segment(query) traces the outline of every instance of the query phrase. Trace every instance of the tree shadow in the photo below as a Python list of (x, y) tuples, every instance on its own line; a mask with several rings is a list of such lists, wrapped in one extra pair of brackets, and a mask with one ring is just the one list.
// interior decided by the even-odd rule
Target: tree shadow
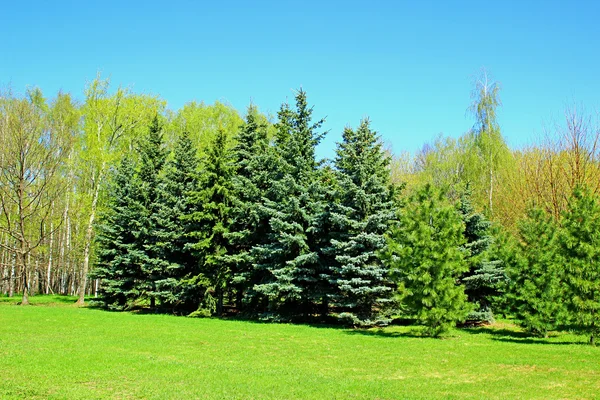
[(476, 328), (463, 328), (462, 331), (473, 335), (478, 335), (483, 334), (492, 336), (490, 340), (509, 343), (545, 345), (586, 345), (588, 344), (585, 340), (578, 341), (570, 340), (557, 342), (552, 339), (561, 335), (555, 334), (551, 334), (549, 338), (537, 337), (525, 331), (518, 331), (507, 329), (497, 329), (482, 327)]
[(437, 337), (428, 336), (416, 329), (404, 332), (392, 331), (387, 331), (383, 329), (360, 329), (356, 328), (354, 329), (344, 328), (344, 333), (350, 335), (358, 335), (374, 337), (385, 338), (396, 338), (403, 337), (408, 338), (431, 339), (443, 339), (448, 337), (441, 336)]

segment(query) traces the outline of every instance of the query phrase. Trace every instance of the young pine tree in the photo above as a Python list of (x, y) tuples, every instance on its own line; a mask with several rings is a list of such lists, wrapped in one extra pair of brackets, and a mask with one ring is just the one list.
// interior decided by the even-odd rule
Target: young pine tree
[(549, 330), (554, 329), (564, 313), (562, 270), (557, 245), (557, 231), (558, 227), (553, 218), (537, 208), (528, 209), (527, 217), (519, 225), (519, 239), (507, 261), (507, 273), (509, 280), (509, 290), (507, 294), (511, 306), (521, 324), (530, 332), (543, 337), (547, 336)]
[(491, 224), (482, 213), (476, 212), (471, 202), (471, 193), (468, 186), (458, 202), (458, 210), (465, 225), (464, 235), (466, 242), (463, 247), (466, 252), (465, 257), (469, 270), (460, 278), (465, 287), (465, 291), (469, 300), (474, 306), (474, 311), (470, 313), (467, 319), (471, 321), (480, 321), (489, 322), (493, 321), (493, 315), (491, 307), (493, 297), (498, 295), (500, 283), (505, 279), (505, 275), (502, 262), (492, 258), (490, 247), (492, 243)]
[(229, 242), (226, 237), (229, 231), (231, 209), (233, 202), (233, 193), (232, 178), (235, 170), (231, 150), (228, 146), (225, 130), (219, 129), (212, 146), (207, 150), (207, 156), (203, 164), (202, 172), (199, 178), (199, 189), (191, 194), (191, 200), (198, 208), (185, 218), (191, 225), (189, 236), (194, 242), (188, 247), (199, 260), (198, 272), (191, 280), (202, 288), (208, 282), (210, 286), (204, 297), (206, 302), (205, 307), (210, 303), (215, 305), (217, 314), (222, 313), (223, 298), (231, 280), (231, 271), (224, 257), (228, 254)]
[(145, 256), (144, 250), (140, 245), (140, 238), (142, 234), (142, 225), (139, 218), (144, 212), (143, 199), (140, 195), (141, 181), (137, 175), (133, 164), (128, 158), (124, 158), (112, 177), (108, 192), (108, 202), (107, 209), (102, 216), (96, 229), (97, 259), (97, 264), (92, 276), (100, 281), (99, 297), (98, 301), (105, 307), (112, 309), (124, 309), (140, 296), (139, 289), (139, 283), (143, 278), (141, 266)]
[(261, 210), (270, 221), (269, 231), (266, 236), (264, 243), (254, 247), (252, 252), (257, 273), (263, 276), (262, 282), (255, 285), (254, 290), (267, 302), (267, 312), (280, 314), (308, 316), (313, 310), (315, 303), (321, 300), (322, 296), (319, 289), (320, 277), (323, 267), (320, 262), (318, 245), (320, 232), (316, 227), (317, 219), (323, 208), (323, 191), (318, 170), (319, 164), (315, 158), (315, 148), (324, 134), (317, 132), (324, 120), (312, 122), (312, 108), (308, 108), (305, 91), (300, 90), (296, 96), (296, 106), (294, 110), (285, 103), (279, 110), (275, 146), (278, 170), (269, 186), (264, 203)]
[(469, 269), (464, 259), (464, 252), (460, 248), (465, 242), (463, 235), (464, 227), (461, 217), (454, 206), (450, 204), (444, 194), (428, 184), (419, 190), (409, 199), (400, 216), (399, 224), (391, 229), (388, 240), (388, 248), (384, 254), (385, 259), (398, 285), (400, 295), (422, 324), (426, 326), (426, 333), (433, 336), (438, 336), (457, 323), (465, 320), (472, 307), (467, 301), (463, 286), (458, 283), (458, 278)]
[(586, 187), (576, 187), (569, 202), (569, 206), (563, 217), (563, 229), (560, 238), (561, 253), (564, 257), (567, 270), (567, 282), (569, 289), (569, 301), (567, 302), (572, 319), (579, 325), (581, 330), (590, 334), (590, 343), (594, 346), (596, 338), (600, 335), (600, 204), (597, 197)]
[(376, 133), (369, 127), (369, 119), (364, 119), (356, 130), (345, 128), (343, 135), (343, 140), (338, 146), (335, 167), (337, 171), (338, 191), (339, 204), (333, 206), (332, 219), (336, 232), (332, 232), (331, 242), (335, 259), (330, 268), (330, 279), (336, 290), (334, 298), (336, 306), (347, 311), (342, 317), (349, 317), (356, 323), (371, 323), (382, 306), (391, 299), (392, 290), (388, 277), (388, 268), (380, 261), (379, 254), (385, 247), (386, 243), (384, 236), (396, 214), (393, 198), (393, 191), (390, 183), (389, 158), (383, 151), (381, 142)]

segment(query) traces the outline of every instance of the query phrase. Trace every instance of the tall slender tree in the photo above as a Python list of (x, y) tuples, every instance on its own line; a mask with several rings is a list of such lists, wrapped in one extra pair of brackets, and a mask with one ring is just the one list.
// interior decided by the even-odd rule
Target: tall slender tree
[(337, 306), (349, 313), (351, 318), (362, 323), (369, 323), (384, 304), (390, 300), (392, 289), (388, 279), (388, 269), (381, 261), (378, 254), (387, 246), (384, 236), (396, 214), (393, 196), (393, 190), (390, 183), (389, 158), (383, 150), (381, 141), (369, 125), (369, 119), (364, 119), (356, 130), (347, 127), (343, 133), (343, 141), (338, 144), (335, 166), (337, 171), (339, 203), (334, 208), (332, 219), (335, 226), (332, 241), (336, 260), (330, 267), (330, 278), (336, 289), (335, 302)]
[(156, 229), (160, 224), (160, 212), (162, 208), (162, 201), (160, 187), (164, 165), (166, 161), (167, 151), (164, 145), (163, 135), (158, 116), (155, 116), (149, 127), (148, 135), (141, 141), (139, 146), (140, 162), (139, 176), (141, 184), (140, 189), (143, 200), (144, 209), (139, 217), (143, 225), (140, 241), (145, 255), (142, 266), (145, 276), (145, 282), (144, 287), (140, 289), (141, 293), (150, 298), (151, 307), (155, 307), (156, 298), (162, 296), (161, 292), (157, 290), (156, 282), (162, 280), (168, 276), (169, 262), (163, 257), (160, 239), (156, 234)]
[(237, 291), (237, 307), (243, 311), (251, 312), (256, 309), (258, 299), (253, 285), (261, 283), (262, 275), (253, 267), (254, 259), (252, 252), (253, 247), (264, 244), (269, 227), (269, 221), (261, 208), (277, 166), (275, 154), (269, 144), (267, 132), (267, 123), (261, 119), (257, 108), (252, 105), (248, 107), (245, 123), (241, 127), (236, 139), (236, 144), (233, 149), (236, 171), (232, 178), (233, 192), (233, 202), (231, 210), (231, 218), (230, 231), (226, 236), (233, 251), (226, 258), (232, 270), (232, 282)]
[(233, 156), (225, 130), (219, 130), (212, 147), (208, 151), (202, 167), (198, 190), (191, 194), (191, 201), (198, 206), (186, 219), (193, 224), (189, 234), (194, 242), (189, 247), (199, 260), (198, 272), (196, 276), (196, 282), (204, 284), (208, 280), (213, 293), (209, 295), (216, 298), (216, 311), (219, 315), (222, 311), (223, 299), (226, 290), (229, 286), (231, 278), (231, 272), (225, 257), (229, 251), (229, 243), (226, 237), (229, 231), (231, 209), (233, 202), (233, 196), (232, 177), (234, 172)]
[(166, 163), (164, 177), (160, 185), (160, 200), (159, 209), (156, 215), (156, 223), (151, 235), (156, 238), (155, 249), (160, 258), (166, 262), (166, 267), (157, 279), (156, 285), (159, 298), (163, 304), (190, 306), (197, 300), (193, 298), (194, 289), (185, 284), (197, 270), (198, 260), (190, 250), (193, 240), (189, 237), (192, 227), (183, 217), (192, 213), (200, 207), (191, 200), (192, 193), (198, 190), (198, 167), (199, 163), (196, 150), (188, 134), (184, 131), (179, 136), (174, 146), (173, 157)]
[(129, 306), (141, 296), (140, 288), (144, 282), (145, 278), (142, 268), (146, 258), (145, 250), (141, 244), (144, 234), (144, 221), (140, 218), (145, 212), (144, 198), (141, 194), (141, 181), (130, 158), (124, 158), (112, 177), (108, 192), (108, 205), (106, 211), (101, 215), (100, 222), (96, 227), (97, 231), (96, 241), (98, 250), (96, 266), (91, 276), (100, 280), (99, 301), (103, 306), (113, 309), (123, 309)]
[(320, 265), (317, 245), (319, 232), (314, 228), (324, 203), (320, 199), (322, 192), (317, 176), (319, 163), (315, 157), (315, 148), (325, 134), (317, 132), (325, 120), (312, 121), (312, 108), (308, 107), (305, 91), (301, 90), (296, 93), (296, 106), (294, 110), (285, 103), (279, 111), (275, 144), (275, 150), (278, 156), (278, 171), (273, 180), (261, 211), (269, 217), (270, 229), (266, 237), (266, 243), (253, 247), (255, 266), (264, 277), (262, 282), (254, 286), (255, 291), (263, 296), (268, 303), (268, 310), (282, 314), (308, 316), (316, 299), (315, 285), (319, 280)]
[(497, 119), (497, 109), (501, 104), (499, 96), (500, 87), (498, 83), (491, 80), (485, 69), (477, 78), (472, 96), (473, 100), (471, 111), (475, 118), (475, 123), (471, 132), (473, 148), (477, 157), (477, 162), (471, 167), (475, 167), (473, 173), (473, 181), (480, 182), (486, 196), (488, 213), (493, 216), (494, 192), (498, 184), (500, 168), (511, 155), (502, 135)]

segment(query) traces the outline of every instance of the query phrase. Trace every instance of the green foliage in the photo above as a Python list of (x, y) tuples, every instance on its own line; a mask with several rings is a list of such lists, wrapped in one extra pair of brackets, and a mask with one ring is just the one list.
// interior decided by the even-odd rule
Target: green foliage
[(389, 160), (382, 148), (382, 144), (376, 133), (370, 129), (369, 122), (366, 118), (356, 130), (345, 128), (343, 135), (343, 140), (338, 146), (335, 164), (337, 176), (336, 197), (330, 217), (332, 229), (330, 233), (332, 252), (335, 258), (329, 267), (329, 279), (334, 285), (333, 301), (337, 307), (364, 323), (369, 323), (390, 300), (392, 290), (388, 278), (388, 271), (379, 258), (378, 253), (384, 249), (386, 244), (384, 235), (395, 216), (393, 193), (390, 183)]
[(484, 71), (477, 79), (473, 93), (473, 102), (471, 109), (476, 121), (470, 134), (471, 152), (477, 157), (476, 162), (472, 164), (473, 176), (472, 180), (487, 198), (487, 212), (493, 216), (494, 206), (494, 192), (500, 179), (499, 172), (510, 156), (510, 152), (501, 133), (497, 118), (497, 109), (501, 104), (499, 97), (500, 88), (497, 82), (490, 81), (487, 73)]
[(567, 270), (566, 279), (569, 289), (568, 303), (570, 314), (575, 322), (579, 325), (580, 329), (590, 334), (590, 341), (593, 345), (600, 334), (600, 204), (597, 197), (586, 187), (577, 187), (569, 201), (569, 207), (563, 218), (563, 229), (560, 236), (560, 248), (564, 257), (564, 264)]
[(510, 282), (510, 289), (507, 295), (517, 317), (528, 331), (541, 336), (547, 336), (549, 330), (554, 329), (564, 315), (564, 276), (563, 263), (557, 245), (557, 233), (558, 227), (555, 221), (540, 209), (530, 208), (527, 217), (519, 224), (519, 238), (518, 242), (507, 243), (507, 272)]
[(205, 277), (210, 283), (218, 299), (217, 313), (221, 312), (224, 292), (231, 280), (231, 271), (224, 258), (229, 252), (229, 243), (226, 237), (229, 231), (231, 209), (233, 202), (233, 194), (232, 177), (234, 173), (233, 155), (227, 141), (227, 135), (223, 130), (219, 130), (212, 146), (208, 150), (202, 166), (202, 171), (199, 178), (198, 190), (190, 193), (190, 201), (196, 205), (196, 209), (184, 218), (191, 224), (189, 236), (193, 241), (188, 247), (199, 261), (198, 271), (193, 279), (198, 284), (201, 277)]
[(149, 134), (140, 142), (139, 151), (140, 156), (139, 179), (141, 184), (140, 189), (144, 208), (138, 217), (142, 225), (142, 231), (139, 239), (141, 247), (144, 251), (144, 256), (141, 267), (145, 277), (143, 286), (140, 290), (142, 296), (151, 298), (151, 307), (155, 306), (156, 297), (161, 298), (169, 294), (160, 292), (156, 284), (168, 277), (169, 262), (163, 257), (160, 239), (156, 234), (157, 228), (160, 224), (160, 212), (162, 208), (161, 188), (163, 168), (166, 162), (167, 152), (163, 142), (163, 134), (157, 115), (149, 126)]
[(289, 105), (283, 104), (278, 114), (279, 120), (276, 126), (275, 150), (277, 157), (277, 171), (266, 193), (261, 212), (267, 216), (270, 226), (264, 244), (259, 244), (252, 249), (255, 267), (264, 277), (262, 282), (254, 286), (254, 290), (262, 296), (268, 307), (265, 311), (292, 314), (308, 314), (314, 301), (320, 300), (320, 293), (315, 290), (320, 279), (319, 275), (322, 268), (319, 261), (319, 233), (314, 227), (323, 208), (321, 197), (324, 192), (318, 177), (318, 164), (315, 158), (315, 148), (324, 134), (317, 132), (324, 120), (312, 122), (312, 108), (308, 108), (305, 91), (300, 90), (296, 95), (296, 106), (293, 110)]
[(232, 269), (232, 283), (237, 291), (237, 307), (245, 311), (251, 312), (256, 310), (259, 297), (254, 289), (254, 285), (258, 284), (262, 281), (264, 274), (254, 267), (254, 256), (251, 249), (264, 243), (269, 229), (269, 221), (267, 215), (262, 211), (263, 201), (271, 184), (277, 165), (276, 154), (269, 145), (267, 133), (268, 126), (262, 119), (256, 107), (252, 105), (248, 107), (245, 123), (241, 126), (233, 149), (236, 171), (232, 178), (233, 199), (229, 232), (226, 236), (232, 251), (225, 259)]
[(399, 224), (391, 229), (388, 239), (388, 248), (384, 254), (384, 258), (398, 284), (398, 291), (409, 308), (426, 327), (426, 331), (429, 335), (436, 336), (446, 331), (458, 322), (464, 321), (472, 308), (468, 302), (462, 285), (457, 284), (458, 277), (469, 269), (464, 259), (464, 251), (459, 248), (466, 242), (463, 236), (464, 226), (458, 212), (447, 200), (444, 193), (435, 189), (430, 185), (425, 185), (408, 200), (400, 215)]
[(151, 233), (156, 239), (156, 245), (157, 254), (167, 263), (166, 268), (156, 283), (162, 304), (181, 305), (193, 308), (198, 299), (195, 285), (185, 285), (197, 270), (198, 260), (192, 255), (189, 247), (192, 241), (189, 235), (191, 229), (190, 223), (182, 217), (196, 211), (199, 206), (191, 200), (191, 194), (198, 189), (198, 165), (197, 152), (188, 134), (184, 131), (176, 140), (173, 157), (166, 163), (164, 176), (160, 186), (160, 207), (156, 216), (156, 225)]
[(174, 134), (175, 138), (185, 132), (188, 134), (193, 145), (198, 151), (200, 155), (205, 155), (214, 142), (219, 130), (223, 130), (229, 138), (237, 132), (238, 128), (243, 122), (237, 110), (230, 105), (217, 101), (213, 104), (207, 104), (203, 102), (192, 101), (187, 103), (180, 109), (168, 115), (169, 119), (166, 130)]
[(146, 255), (140, 244), (144, 226), (140, 219), (144, 212), (144, 200), (141, 194), (141, 181), (137, 175), (133, 164), (128, 158), (124, 158), (119, 167), (115, 172), (109, 188), (109, 203), (106, 212), (101, 217), (97, 229), (96, 239), (98, 256), (96, 268), (93, 272), (92, 277), (100, 280), (99, 302), (108, 308), (117, 309), (124, 309), (140, 296), (139, 287), (143, 277), (141, 266)]
[(491, 224), (482, 213), (476, 212), (471, 202), (471, 193), (468, 185), (458, 204), (458, 210), (465, 226), (464, 236), (466, 241), (463, 247), (465, 251), (465, 259), (470, 269), (461, 277), (461, 281), (465, 286), (465, 291), (470, 302), (474, 304), (474, 311), (470, 313), (467, 319), (471, 321), (478, 321), (493, 322), (493, 314), (491, 308), (493, 297), (498, 295), (501, 282), (506, 278), (501, 260), (493, 259), (490, 249), (493, 239), (491, 233)]

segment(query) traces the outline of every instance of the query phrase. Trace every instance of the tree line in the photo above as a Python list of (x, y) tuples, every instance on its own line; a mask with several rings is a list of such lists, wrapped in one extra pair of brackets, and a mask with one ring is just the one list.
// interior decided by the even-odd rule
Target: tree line
[(49, 103), (36, 88), (20, 98), (7, 91), (2, 98), (2, 261), (2, 292), (11, 295), (45, 292), (95, 294), (100, 305), (115, 309), (145, 307), (198, 316), (235, 313), (266, 320), (339, 321), (358, 326), (389, 323), (394, 317), (411, 317), (425, 325), (427, 334), (438, 335), (457, 323), (479, 323), (492, 320), (495, 313), (515, 316), (531, 333), (543, 335), (561, 325), (598, 335), (598, 272), (596, 233), (598, 178), (597, 130), (592, 119), (573, 109), (566, 113), (566, 125), (557, 124), (538, 144), (512, 151), (505, 143), (495, 114), (500, 105), (498, 85), (484, 74), (475, 82), (471, 109), (475, 126), (458, 139), (440, 137), (415, 155), (391, 154), (366, 118), (355, 128), (346, 127), (333, 160), (318, 160), (314, 150), (324, 136), (322, 119), (314, 119), (304, 91), (297, 91), (293, 105), (283, 103), (274, 122), (250, 105), (243, 120), (230, 106), (189, 103), (177, 112), (166, 111), (160, 98), (133, 94), (122, 88), (109, 95), (108, 82), (98, 78), (88, 85), (83, 105), (62, 93)]

